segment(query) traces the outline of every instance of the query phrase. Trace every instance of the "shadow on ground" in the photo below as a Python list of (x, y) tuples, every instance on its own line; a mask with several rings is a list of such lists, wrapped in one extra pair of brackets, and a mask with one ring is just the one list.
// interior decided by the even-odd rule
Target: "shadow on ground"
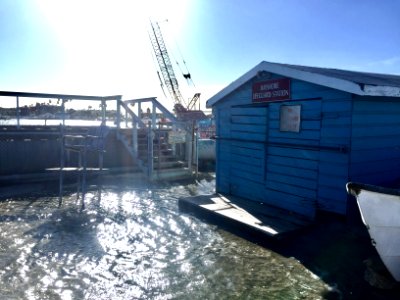
[(330, 215), (320, 215), (314, 225), (300, 231), (295, 232), (280, 239), (267, 239), (263, 236), (259, 236), (253, 232), (238, 232), (231, 228), (223, 228), (229, 231), (287, 257), (293, 257), (301, 262), (305, 267), (318, 276), (331, 286), (336, 287), (332, 291), (325, 295), (325, 299), (374, 299), (383, 300), (400, 299), (400, 284), (395, 282), (384, 266), (375, 248), (372, 246), (368, 232), (364, 225), (360, 223), (349, 223), (345, 219)]

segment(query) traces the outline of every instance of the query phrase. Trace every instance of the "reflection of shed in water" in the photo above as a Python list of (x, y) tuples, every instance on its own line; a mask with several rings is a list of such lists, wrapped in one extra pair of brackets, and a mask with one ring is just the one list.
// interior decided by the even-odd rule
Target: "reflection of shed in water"
[(332, 212), (345, 215), (348, 211), (347, 197), (345, 186), (349, 180), (374, 184), (387, 184), (400, 177), (400, 118), (400, 76), (375, 74), (262, 62), (208, 100), (207, 106), (212, 107), (216, 122), (217, 146), (216, 190), (221, 193), (237, 196), (270, 204), (314, 218), (317, 210)]

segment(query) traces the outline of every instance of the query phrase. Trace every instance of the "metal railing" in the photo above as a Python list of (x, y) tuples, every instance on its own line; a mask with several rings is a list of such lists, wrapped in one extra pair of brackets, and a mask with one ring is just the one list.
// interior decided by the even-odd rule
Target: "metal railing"
[[(1, 106), (1, 97), (6, 97), (9, 102), (9, 97), (15, 97), (16, 125), (17, 130), (21, 128), (21, 99), (29, 98), (33, 99), (37, 98), (42, 99), (55, 99), (60, 105), (61, 117), (60, 121), (62, 125), (66, 125), (66, 103), (74, 100), (83, 101), (95, 101), (100, 102), (100, 108), (101, 124), (104, 125), (107, 121), (107, 109), (108, 103), (113, 102), (116, 109), (114, 124), (117, 130), (117, 136), (121, 136), (120, 131), (123, 127), (132, 129), (132, 143), (128, 145), (128, 143), (121, 138), (120, 139), (129, 149), (133, 157), (138, 163), (140, 168), (151, 178), (153, 173), (154, 167), (153, 161), (154, 155), (154, 149), (153, 145), (156, 132), (161, 128), (170, 130), (185, 137), (187, 166), (190, 171), (192, 167), (193, 139), (193, 124), (180, 121), (154, 97), (128, 100), (123, 101), (121, 95), (109, 96), (92, 96), (42, 93), (9, 92), (5, 91), (0, 91), (0, 108)], [(140, 159), (138, 155), (139, 151), (138, 147), (139, 143), (138, 138), (139, 129), (147, 132), (148, 156), (146, 165)], [(142, 112), (144, 108), (148, 109), (146, 113)], [(173, 141), (172, 142), (175, 152), (175, 145)], [(147, 122), (142, 121), (147, 118)]]
[[(15, 109), (16, 127), (19, 128), (21, 127), (21, 122), (22, 118), (21, 113), (21, 98), (36, 99), (53, 99), (57, 101), (57, 103), (61, 103), (60, 105), (61, 117), (62, 125), (65, 125), (66, 116), (65, 105), (67, 102), (76, 100), (83, 101), (93, 101), (100, 102), (101, 116), (101, 121), (104, 125), (106, 121), (106, 112), (107, 102), (112, 101), (119, 101), (122, 99), (122, 95), (108, 96), (95, 96), (75, 95), (61, 94), (39, 93), (16, 92), (6, 91), (0, 91), (0, 97), (4, 97), (5, 97), (8, 102), (7, 105), (10, 106), (9, 103), (10, 97), (16, 99), (15, 104)], [(0, 98), (0, 107), (2, 107), (2, 99)]]

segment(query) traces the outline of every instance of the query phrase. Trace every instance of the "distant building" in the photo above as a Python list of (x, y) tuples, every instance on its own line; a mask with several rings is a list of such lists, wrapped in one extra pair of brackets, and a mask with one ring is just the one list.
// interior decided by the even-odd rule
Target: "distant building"
[(216, 188), (217, 192), (239, 196), (245, 198), (270, 204), (313, 218), (317, 211), (326, 211), (344, 215), (348, 213), (355, 201), (347, 195), (345, 186), (348, 181), (357, 181), (366, 183), (390, 185), (400, 180), (400, 76), (366, 73), (265, 62), (261, 62), (207, 101), (207, 107), (212, 107), (215, 119), (217, 140), (216, 153)]
[(62, 118), (66, 119), (70, 119), (71, 115), (70, 117), (70, 114), (66, 113), (55, 113), (54, 116), (55, 119), (64, 119)]

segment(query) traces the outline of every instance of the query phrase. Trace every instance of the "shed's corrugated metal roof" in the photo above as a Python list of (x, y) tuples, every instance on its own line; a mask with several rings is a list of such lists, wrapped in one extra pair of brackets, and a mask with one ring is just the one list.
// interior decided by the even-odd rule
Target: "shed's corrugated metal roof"
[(394, 75), (360, 72), (335, 69), (314, 67), (275, 63), (263, 61), (252, 69), (240, 77), (207, 101), (207, 107), (211, 107), (217, 102), (251, 79), (260, 74), (260, 72), (264, 71), (324, 86), (343, 91), (358, 95), (373, 96), (400, 97), (400, 75)]

